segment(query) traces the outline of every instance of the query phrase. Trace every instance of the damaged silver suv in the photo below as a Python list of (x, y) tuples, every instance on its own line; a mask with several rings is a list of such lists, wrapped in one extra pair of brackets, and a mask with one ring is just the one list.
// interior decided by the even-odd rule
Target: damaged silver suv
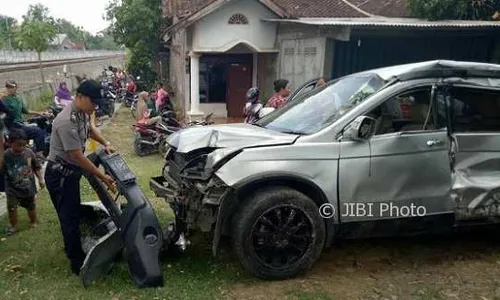
[(173, 246), (185, 232), (197, 229), (213, 233), (213, 250), (215, 254), (221, 236), (229, 236), (242, 266), (255, 276), (267, 279), (281, 279), (295, 276), (310, 267), (325, 248), (338, 238), (353, 238), (420, 233), (451, 230), (459, 226), (486, 224), (500, 221), (500, 65), (450, 61), (430, 61), (361, 72), (331, 81), (327, 85), (300, 93), (282, 108), (272, 112), (254, 124), (227, 124), (185, 129), (171, 136), (163, 174), (150, 180), (150, 186), (157, 196), (165, 198), (176, 214), (175, 225), (167, 238)]

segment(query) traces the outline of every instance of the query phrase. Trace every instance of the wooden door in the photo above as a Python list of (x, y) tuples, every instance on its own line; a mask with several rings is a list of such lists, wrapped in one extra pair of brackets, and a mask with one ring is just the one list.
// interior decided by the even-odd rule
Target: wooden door
[(228, 117), (233, 118), (240, 118), (244, 117), (243, 113), (243, 109), (246, 102), (245, 95), (247, 91), (252, 85), (252, 65), (249, 63), (233, 63), (229, 64), (227, 72), (227, 85), (226, 102), (226, 106), (228, 113)]

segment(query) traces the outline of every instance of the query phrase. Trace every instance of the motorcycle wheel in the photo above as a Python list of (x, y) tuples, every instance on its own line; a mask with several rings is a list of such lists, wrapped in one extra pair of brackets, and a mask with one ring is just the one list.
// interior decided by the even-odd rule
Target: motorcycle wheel
[(136, 116), (136, 104), (134, 103), (131, 107), (131, 114), (135, 120)]
[(109, 104), (111, 105), (108, 115), (111, 119), (112, 118), (114, 114), (115, 110), (115, 104), (113, 103)]
[(102, 118), (100, 117), (96, 117), (95, 120), (95, 126), (98, 127), (102, 126), (103, 122)]
[(163, 158), (167, 152), (168, 148), (168, 145), (166, 141), (167, 140), (167, 136), (165, 136), (160, 139), (160, 140), (158, 149), (159, 153)]
[(139, 133), (134, 133), (134, 140), (133, 144), (134, 148), (134, 151), (137, 156), (142, 157), (146, 156), (150, 153), (149, 152), (146, 147), (144, 147), (141, 143), (141, 137)]

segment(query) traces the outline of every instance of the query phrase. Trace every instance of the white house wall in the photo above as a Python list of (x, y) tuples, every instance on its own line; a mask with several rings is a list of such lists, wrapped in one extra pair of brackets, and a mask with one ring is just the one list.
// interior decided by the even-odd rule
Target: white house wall
[(280, 53), (280, 77), (289, 80), (292, 88), (296, 88), (306, 81), (323, 75), (324, 67), (324, 58), (326, 39), (324, 38), (311, 38), (307, 39), (283, 40), (281, 44)]
[[(245, 43), (256, 52), (271, 52), (275, 50), (277, 24), (269, 22), (262, 22), (261, 19), (277, 17), (271, 11), (256, 0), (238, 0), (232, 1), (196, 22), (193, 26), (192, 50), (196, 52), (225, 52), (241, 42)], [(249, 24), (244, 25), (230, 24), (228, 22), (231, 17), (236, 14), (243, 14), (248, 20)]]
[(349, 40), (350, 31), (349, 28), (333, 28), (293, 24), (280, 24), (278, 32), (279, 62), (278, 73), (280, 78), (284, 78), (290, 81), (292, 89), (298, 87), (308, 80), (321, 76), (329, 77), (333, 66), (334, 44), (334, 39), (343, 40)]

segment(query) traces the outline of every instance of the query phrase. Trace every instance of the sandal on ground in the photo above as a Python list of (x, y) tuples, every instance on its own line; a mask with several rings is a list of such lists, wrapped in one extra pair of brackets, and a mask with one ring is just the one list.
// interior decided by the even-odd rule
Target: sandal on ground
[(11, 227), (9, 227), (5, 229), (5, 233), (9, 236), (13, 235), (13, 234), (17, 233), (17, 230)]

